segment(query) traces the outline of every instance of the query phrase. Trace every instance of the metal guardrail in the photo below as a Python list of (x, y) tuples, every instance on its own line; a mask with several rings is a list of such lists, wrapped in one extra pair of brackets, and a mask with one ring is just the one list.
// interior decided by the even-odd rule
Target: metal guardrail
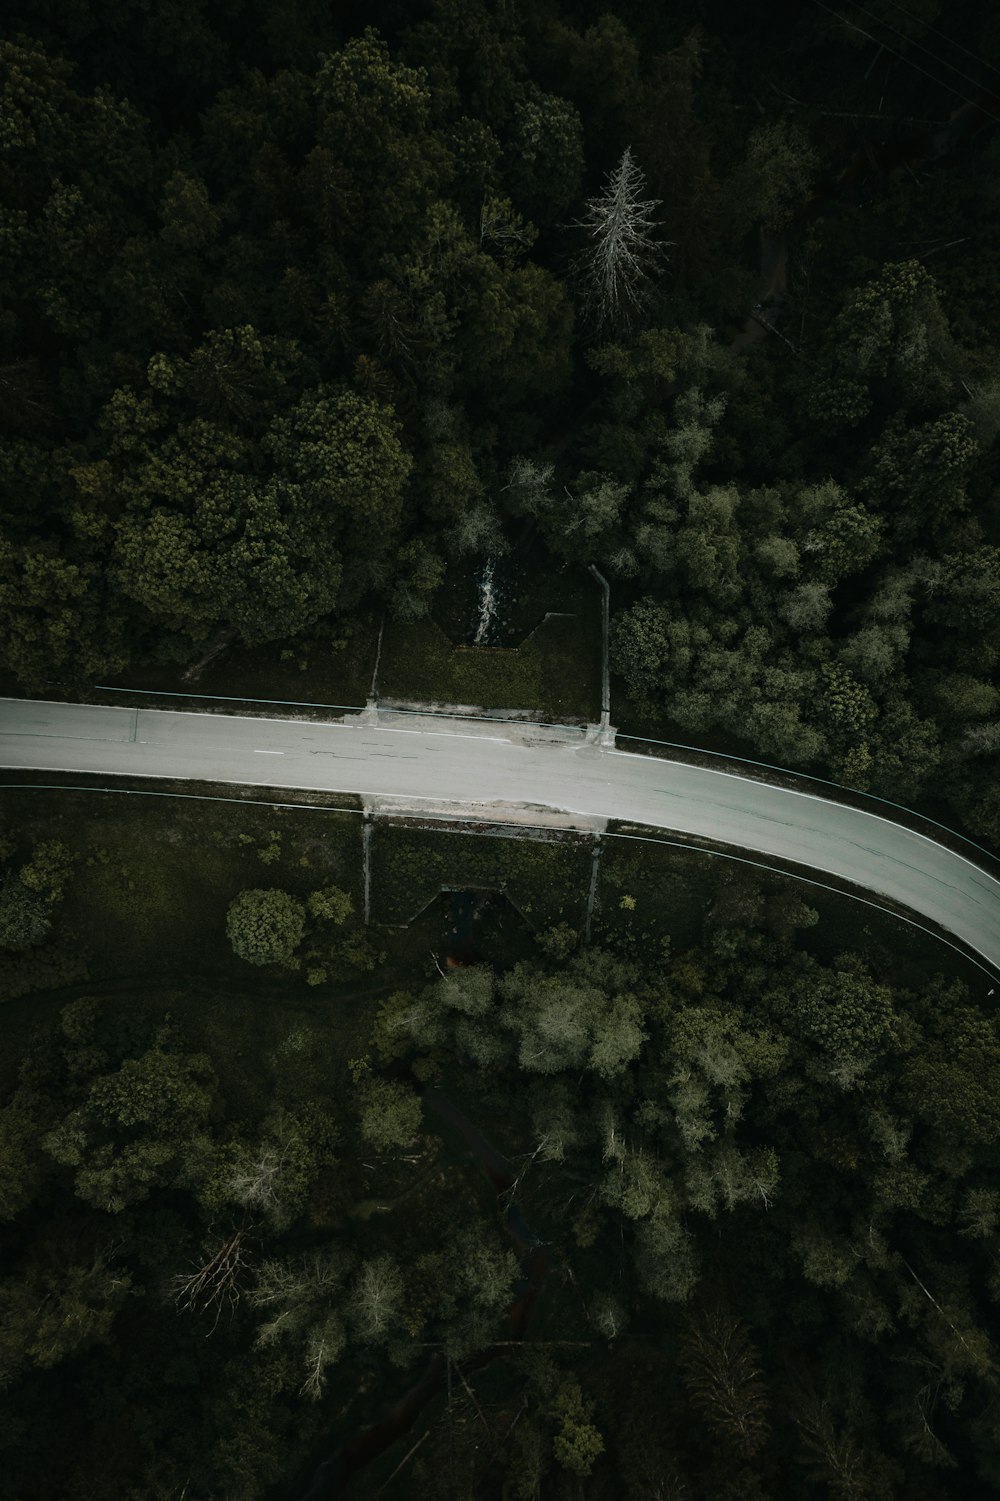
[[(364, 713), (371, 705), (346, 705), (307, 701), (285, 700), (229, 695), (192, 693), (174, 690), (125, 688), (95, 684), (94, 691), (117, 693), (143, 694), (149, 697), (172, 697), (215, 702), (263, 704), (284, 707), (312, 707)], [(435, 709), (431, 707), (410, 708), (385, 705), (380, 712), (395, 714), (406, 714), (468, 720), (487, 723), (505, 723), (535, 727), (578, 730), (582, 728), (581, 723), (569, 724), (558, 722), (506, 718), (502, 713), (489, 713), (477, 714)]]
[(344, 705), (305, 701), (279, 700), (242, 696), (214, 694), (202, 694), (183, 691), (159, 689), (131, 688), (94, 684), (94, 691), (143, 695), (150, 697), (174, 697), (188, 699), (227, 702), (269, 704), (285, 707), (311, 707), (363, 711), (364, 705)]
[(302, 809), (306, 811), (329, 813), (343, 813), (362, 817), (363, 809), (337, 806), (326, 806), (309, 802), (296, 803), (254, 798), (241, 798), (216, 795), (158, 791), (151, 789), (57, 784), (0, 783), (0, 791), (11, 790), (47, 790), (126, 795), (144, 797), (179, 798), (188, 800), (217, 801), (247, 806), (265, 806), (277, 808)]
[(907, 806), (873, 793), (853, 788), (819, 776), (730, 753), (674, 742), (661, 741), (652, 737), (616, 732), (616, 740), (629, 740), (676, 749), (768, 770), (788, 777), (807, 781), (835, 789), (851, 796), (869, 800), (899, 810), (914, 819), (931, 825), (968, 845), (993, 862), (1000, 863), (1000, 856), (956, 830), (929, 816)]

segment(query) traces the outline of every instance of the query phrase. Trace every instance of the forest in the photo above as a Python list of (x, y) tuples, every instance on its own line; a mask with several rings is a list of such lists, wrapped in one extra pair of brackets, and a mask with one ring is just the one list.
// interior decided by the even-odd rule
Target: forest
[[(588, 564), (610, 580), (613, 719), (622, 731), (762, 760), (916, 808), (1000, 853), (1000, 11), (983, 0), (780, 0), (765, 9), (724, 0), (165, 0), (10, 0), (0, 21), (0, 693), (86, 700), (101, 683), (181, 684), (210, 659), (217, 683), (264, 663), (280, 698), (364, 695), (374, 631), (426, 700), (442, 699), (450, 592), (488, 559), (521, 558), (550, 621), (520, 662), (553, 719), (585, 701), (591, 634), (571, 614)], [(0, 1495), (15, 1501), (314, 1501), (337, 1495), (521, 1501), (786, 1501), (810, 1487), (833, 1501), (977, 1501), (1000, 1488), (1000, 1031), (990, 982), (959, 956), (841, 898), (694, 853), (614, 852), (584, 925), (589, 849), (412, 829), (377, 835), (370, 923), (356, 807), (191, 806), (0, 788)], [(487, 892), (475, 945), (449, 947), (461, 887)]]

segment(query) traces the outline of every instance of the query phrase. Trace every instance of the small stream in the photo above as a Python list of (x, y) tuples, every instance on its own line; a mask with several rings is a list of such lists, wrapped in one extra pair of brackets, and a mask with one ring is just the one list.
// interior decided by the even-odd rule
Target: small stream
[(473, 639), (475, 645), (489, 645), (497, 614), (497, 596), (494, 588), (495, 568), (495, 558), (489, 557), (479, 577), (479, 614)]

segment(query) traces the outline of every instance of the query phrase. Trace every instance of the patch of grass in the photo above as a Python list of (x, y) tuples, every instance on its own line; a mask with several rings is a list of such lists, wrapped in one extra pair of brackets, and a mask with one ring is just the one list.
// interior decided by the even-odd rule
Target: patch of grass
[(410, 922), (438, 895), (442, 887), (495, 889), (504, 893), (537, 931), (564, 921), (576, 928), (583, 926), (590, 875), (592, 846), (589, 840), (576, 838), (543, 840), (474, 834), (455, 829), (426, 829), (397, 824), (379, 824), (372, 839), (372, 883), (373, 917), (383, 924), (398, 925)]
[[(824, 888), (794, 877), (740, 866), (707, 850), (609, 839), (603, 847), (592, 931), (593, 942), (628, 948), (638, 944), (649, 951), (669, 934), (674, 952), (705, 941), (705, 920), (724, 878), (741, 870), (766, 893), (786, 891), (820, 913), (816, 926), (797, 930), (795, 943), (826, 963), (846, 951), (861, 953), (879, 977), (901, 987), (919, 987), (935, 972), (958, 977), (969, 987), (972, 996), (983, 996), (990, 983), (982, 971), (959, 951), (887, 909), (869, 905), (845, 892)], [(753, 851), (732, 850), (752, 860)], [(651, 837), (663, 837), (661, 831), (649, 830)]]
[(408, 624), (386, 621), (379, 679), (380, 695), (395, 699), (531, 711), (538, 720), (550, 722), (595, 722), (600, 716), (600, 612), (596, 606), (589, 613), (571, 616), (554, 616), (542, 622), (519, 648), (456, 647), (433, 619)]
[(694, 851), (653, 844), (640, 844), (611, 838), (603, 843), (592, 931), (593, 943), (610, 942), (643, 948), (658, 945), (661, 938), (669, 934), (676, 950), (701, 943), (704, 913), (714, 893), (717, 877), (714, 861)]
[(127, 797), (86, 791), (22, 791), (10, 789), (0, 792), (0, 818), (17, 833), (25, 852), (33, 841), (59, 839), (78, 857), (65, 900), (56, 913), (54, 940), (61, 950), (83, 957), (91, 981), (114, 977), (208, 973), (237, 980), (248, 968), (232, 954), (224, 929), (228, 905), (239, 891), (250, 886), (278, 886), (301, 896), (324, 885), (339, 885), (351, 894), (357, 914), (363, 910), (360, 818), (353, 812), (311, 808), (273, 808), (242, 801), (210, 802), (134, 794)]

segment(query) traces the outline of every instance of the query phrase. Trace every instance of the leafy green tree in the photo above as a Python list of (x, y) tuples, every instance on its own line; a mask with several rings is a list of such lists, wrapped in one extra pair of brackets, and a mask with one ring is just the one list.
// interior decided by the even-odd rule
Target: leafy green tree
[(120, 473), (106, 503), (125, 510), (115, 525), (114, 572), (125, 593), (143, 607), (157, 624), (201, 639), (220, 626), (234, 626), (246, 641), (269, 640), (299, 633), (333, 609), (355, 601), (377, 575), (399, 532), (402, 490), (412, 462), (399, 445), (393, 413), (351, 392), (316, 386), (292, 408), (273, 418), (259, 446), (201, 416), (170, 429), (169, 405), (187, 398), (166, 394), (182, 386), (214, 410), (247, 411), (274, 379), (274, 365), (260, 369), (264, 356), (244, 328), (242, 346), (227, 369), (222, 334), (195, 352), (186, 372), (162, 358), (151, 370), (160, 398), (119, 391), (110, 402), (103, 419), (111, 457)]
[(571, 377), (571, 337), (574, 317), (565, 287), (535, 262), (503, 268), (480, 256), (475, 278), (476, 290), (465, 302), (456, 346), (463, 359), (464, 386), (478, 391), (496, 404), (501, 392), (504, 406), (517, 406), (534, 399), (550, 400), (565, 390)]
[(30, 859), (19, 873), (19, 879), (26, 888), (40, 895), (51, 904), (62, 900), (70, 876), (77, 857), (59, 840), (47, 840), (34, 845)]
[(837, 972), (815, 973), (803, 976), (797, 1002), (798, 1020), (806, 1036), (816, 1043), (826, 1057), (831, 1078), (843, 1089), (854, 1088), (890, 1040), (893, 1016), (891, 995), (887, 987), (873, 983), (860, 963), (854, 962)]
[(377, 1150), (385, 1152), (410, 1145), (416, 1137), (422, 1122), (422, 1109), (419, 1097), (400, 1083), (375, 1078), (365, 1086), (361, 1098), (360, 1128), (363, 1139)]
[(51, 928), (50, 906), (43, 896), (26, 888), (19, 876), (12, 873), (7, 876), (0, 888), (0, 947), (19, 952), (44, 942)]
[(65, 845), (55, 839), (35, 844), (31, 857), (18, 872), (9, 871), (0, 887), (0, 947), (21, 951), (43, 942), (51, 928), (54, 909), (62, 899), (76, 858)]
[(166, 1050), (163, 1033), (155, 1046), (138, 1057), (126, 1058), (115, 1072), (97, 1075), (86, 1088), (82, 1098), (43, 1139), (43, 1148), (56, 1162), (75, 1169), (75, 1190), (79, 1198), (106, 1212), (121, 1213), (125, 1206), (146, 1199), (153, 1188), (177, 1181), (212, 1107), (216, 1079), (209, 1059), (201, 1054), (188, 1055)]
[(163, 224), (160, 234), (165, 244), (179, 251), (204, 251), (219, 235), (221, 216), (219, 210), (211, 204), (207, 186), (203, 180), (179, 169), (171, 175), (165, 186), (160, 207), (160, 214)]
[(399, 442), (399, 426), (391, 410), (348, 391), (337, 392), (320, 386), (303, 397), (286, 417), (275, 418), (263, 446), (301, 494), (312, 515), (363, 544), (357, 554), (346, 554), (345, 579), (350, 582), (345, 603), (353, 603), (371, 579), (374, 565), (398, 532), (402, 509), (402, 496), (413, 462)]
[(302, 939), (305, 928), (305, 911), (302, 902), (285, 891), (273, 889), (252, 889), (242, 892), (230, 905), (227, 917), (226, 930), (234, 951), (238, 957), (254, 965), (280, 964), (288, 969), (298, 967), (295, 951)]
[(572, 489), (566, 486), (563, 498), (548, 507), (543, 522), (546, 536), (552, 539), (560, 555), (578, 561), (585, 561), (595, 556), (607, 556), (620, 536), (620, 526), (631, 488), (615, 480), (611, 475), (585, 470), (578, 475)]
[(293, 341), (261, 337), (250, 323), (237, 328), (213, 329), (187, 359), (160, 353), (153, 356), (146, 369), (150, 387), (170, 397), (186, 397), (209, 421), (225, 424), (247, 425), (281, 403), (290, 374), (298, 362), (298, 354)]
[(640, 1285), (650, 1296), (668, 1302), (686, 1303), (698, 1279), (696, 1254), (690, 1237), (679, 1217), (676, 1206), (668, 1197), (659, 1201), (651, 1214), (640, 1222), (636, 1230), (634, 1256)]
[(127, 662), (122, 611), (96, 558), (60, 556), (52, 539), (40, 539), (17, 544), (0, 535), (0, 636), (3, 640), (2, 661), (26, 688), (35, 691), (50, 689), (61, 678), (76, 686), (121, 671)]
[(747, 227), (759, 222), (766, 230), (779, 231), (787, 228), (795, 211), (806, 197), (818, 173), (819, 158), (805, 131), (787, 120), (778, 120), (758, 126), (748, 137), (744, 159), (730, 188), (730, 211), (739, 213)]
[(563, 922), (541, 932), (537, 936), (537, 942), (545, 955), (558, 963), (566, 962), (578, 947), (580, 935), (570, 924)]
[(932, 1019), (930, 1036), (905, 1061), (901, 1096), (909, 1112), (928, 1122), (950, 1143), (993, 1143), (1000, 1134), (1000, 1111), (996, 1089), (1000, 1081), (1000, 1048), (995, 1021), (965, 1005), (957, 1005), (953, 1003)]
[(877, 507), (895, 511), (894, 523), (898, 535), (905, 540), (937, 535), (946, 540), (970, 502), (964, 486), (979, 452), (970, 420), (959, 412), (952, 412), (914, 429), (901, 420), (892, 421), (870, 455), (871, 470), (864, 480), (865, 492)]
[(632, 123), (642, 127), (642, 111), (637, 106), (642, 96), (640, 47), (624, 22), (616, 15), (606, 12), (580, 34), (562, 17), (544, 16), (541, 42), (546, 54), (559, 71), (561, 91), (577, 105), (592, 151), (604, 148), (605, 143), (627, 137)]
[(430, 129), (430, 95), (426, 71), (392, 60), (387, 42), (370, 26), (335, 52), (322, 56), (315, 82), (318, 144), (343, 168), (340, 191), (354, 199), (359, 234), (352, 244), (353, 254), (365, 269), (378, 270), (380, 259), (401, 239), (408, 244), (423, 212), (442, 183), (447, 165), (446, 151)]
[(864, 507), (852, 501), (846, 492), (832, 480), (808, 487), (797, 497), (797, 506), (809, 528), (800, 545), (819, 581), (832, 584), (844, 577), (862, 570), (877, 556), (881, 537), (881, 525), (878, 517)]
[(47, 1112), (45, 1102), (23, 1087), (16, 1090), (0, 1110), (0, 1219), (10, 1220), (31, 1203), (45, 1174), (46, 1163), (38, 1144)]
[(74, 1246), (64, 1235), (50, 1233), (43, 1237), (23, 1275), (0, 1281), (0, 1381), (8, 1387), (25, 1364), (46, 1370), (109, 1338), (116, 1315), (129, 1298), (133, 1278), (124, 1267), (115, 1264), (113, 1247), (98, 1243), (88, 1256), (88, 1246)]
[(622, 995), (615, 997), (602, 1019), (594, 1025), (593, 1034), (594, 1039), (589, 1058), (589, 1067), (603, 1078), (612, 1078), (625, 1072), (628, 1066), (636, 1060), (649, 1034), (642, 1027), (643, 1016), (641, 1005), (634, 996)]
[(515, 105), (504, 161), (505, 176), (514, 201), (534, 224), (553, 224), (569, 206), (578, 193), (583, 174), (583, 129), (579, 114), (568, 99), (544, 93), (533, 83), (523, 85)]
[[(501, 981), (500, 992), (507, 1005), (501, 1017), (520, 1037), (518, 1057), (521, 1067), (532, 1072), (548, 1074), (585, 1065), (592, 1049), (594, 1028), (606, 1012), (607, 1000), (601, 990), (575, 980), (534, 974), (524, 965), (519, 965)], [(601, 1060), (609, 1063), (615, 1050), (613, 1041), (606, 1059)]]
[(874, 407), (875, 391), (904, 403), (927, 403), (946, 400), (951, 388), (950, 366), (954, 363), (953, 347), (932, 277), (921, 264), (913, 260), (887, 264), (877, 278), (853, 294), (830, 326), (817, 369), (810, 369), (807, 381), (803, 380), (801, 399), (803, 414), (830, 432), (858, 425)]
[[(248, 462), (247, 449), (201, 419), (177, 431), (137, 477), (139, 493), (146, 497), (118, 522), (114, 569), (123, 589), (159, 624), (201, 640), (220, 626), (235, 626), (245, 640), (268, 640), (299, 632), (337, 605), (342, 561), (330, 533), (316, 532), (313, 507), (299, 486), (274, 477), (262, 483), (228, 465)], [(192, 509), (187, 513), (169, 507), (186, 496)], [(151, 504), (157, 491), (168, 504)]]
[(558, 1425), (553, 1440), (553, 1455), (559, 1466), (582, 1479), (590, 1475), (595, 1462), (605, 1447), (603, 1439), (591, 1420), (593, 1413), (593, 1404), (585, 1400), (580, 1383), (573, 1378), (565, 1378), (559, 1385), (548, 1409), (549, 1416)]
[(306, 906), (310, 917), (316, 921), (330, 922), (337, 926), (342, 926), (354, 911), (353, 901), (350, 895), (336, 886), (331, 886), (312, 892), (307, 899)]

